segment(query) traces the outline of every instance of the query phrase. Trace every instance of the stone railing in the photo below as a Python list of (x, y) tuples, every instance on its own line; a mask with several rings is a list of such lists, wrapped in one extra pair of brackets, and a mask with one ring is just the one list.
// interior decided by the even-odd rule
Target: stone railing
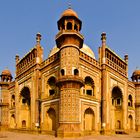
[(100, 68), (100, 65), (98, 61), (89, 56), (82, 52), (80, 52), (80, 58), (83, 59), (89, 63), (95, 66), (96, 67)]
[(122, 69), (121, 67), (110, 60), (106, 58), (106, 64), (110, 67), (115, 70), (119, 73), (125, 76), (127, 76), (127, 74), (126, 70)]
[(41, 63), (41, 68), (42, 68), (57, 60), (59, 59), (59, 53), (57, 53), (53, 55)]

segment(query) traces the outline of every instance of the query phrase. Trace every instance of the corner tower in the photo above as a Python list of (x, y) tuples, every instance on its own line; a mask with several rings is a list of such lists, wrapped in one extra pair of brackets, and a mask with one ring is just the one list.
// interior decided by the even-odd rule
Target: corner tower
[(75, 136), (79, 136), (80, 134), (80, 107), (79, 100), (80, 88), (83, 84), (83, 80), (80, 76), (79, 67), (79, 49), (82, 48), (84, 39), (82, 35), (80, 33), (82, 23), (79, 19), (77, 13), (70, 8), (69, 8), (63, 12), (58, 22), (58, 27), (59, 31), (57, 35), (56, 36), (56, 42), (57, 46), (60, 50), (60, 69), (59, 76), (57, 84), (58, 84), (60, 90), (59, 117), (59, 123), (58, 136), (63, 137)]
[(11, 73), (8, 69), (4, 69), (6, 70), (3, 70), (0, 76), (0, 127), (6, 129), (8, 128), (8, 121), (9, 117), (8, 119), (9, 115), (8, 117), (9, 100), (9, 89), (8, 91), (9, 85), (12, 81), (12, 77)]
[(133, 73), (131, 78), (133, 82), (135, 85), (135, 103), (136, 117), (136, 131), (140, 132), (140, 118), (139, 120), (140, 116), (140, 70), (135, 70)]

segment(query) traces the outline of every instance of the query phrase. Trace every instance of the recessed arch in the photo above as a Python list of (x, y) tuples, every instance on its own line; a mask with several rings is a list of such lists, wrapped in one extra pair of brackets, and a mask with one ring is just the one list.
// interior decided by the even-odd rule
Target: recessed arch
[(95, 130), (95, 116), (94, 112), (91, 108), (87, 108), (84, 113), (84, 130), (87, 131), (91, 131)]
[(49, 94), (50, 96), (55, 94), (56, 92), (56, 78), (53, 76), (51, 76), (48, 80), (47, 82), (49, 86)]
[(22, 99), (22, 103), (25, 104), (29, 105), (27, 106), (30, 107), (30, 103), (31, 99), (30, 90), (28, 87), (24, 87), (21, 91), (20, 96), (21, 94)]
[(114, 88), (113, 86), (112, 93), (112, 105), (118, 106), (122, 105), (123, 96), (122, 93), (121, 89), (117, 86), (115, 86)]
[(12, 114), (10, 118), (10, 128), (15, 128), (16, 125), (15, 120), (15, 114)]
[[(83, 91), (84, 94), (92, 96), (94, 96), (94, 87), (95, 89), (94, 81), (90, 76), (86, 76), (85, 79), (85, 85)], [(84, 93), (84, 92), (85, 92), (86, 93)]]
[(133, 101), (131, 93), (128, 97), (128, 106), (131, 107), (133, 106)]
[(26, 120), (22, 120), (22, 128), (26, 128)]
[(48, 126), (47, 127), (49, 131), (55, 131), (56, 129), (56, 112), (53, 108), (49, 108), (47, 111), (47, 122)]

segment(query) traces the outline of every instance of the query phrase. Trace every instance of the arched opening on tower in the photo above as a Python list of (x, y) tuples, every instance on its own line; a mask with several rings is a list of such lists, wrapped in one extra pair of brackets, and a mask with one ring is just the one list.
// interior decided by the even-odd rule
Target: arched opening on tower
[(72, 30), (72, 24), (73, 23), (69, 22), (67, 24), (67, 30)]
[(91, 108), (87, 108), (84, 113), (84, 130), (87, 131), (91, 131), (95, 130), (95, 115), (92, 109)]
[(79, 74), (79, 73), (78, 69), (74, 69), (74, 75), (78, 76)]
[(65, 74), (65, 70), (63, 69), (61, 69), (61, 76), (64, 76)]
[(95, 85), (94, 87), (94, 82), (92, 78), (90, 76), (86, 76), (88, 77), (85, 77), (85, 85), (83, 91), (83, 93), (90, 96), (94, 96), (94, 89)]
[(51, 96), (55, 94), (56, 92), (56, 78), (52, 76), (52, 78), (51, 76), (48, 80), (49, 90), (49, 96)]
[(49, 108), (49, 110), (47, 112), (47, 129), (50, 131), (55, 131), (56, 129), (56, 113), (54, 109), (53, 108)]
[(78, 27), (75, 23), (74, 28), (74, 30), (78, 31)]

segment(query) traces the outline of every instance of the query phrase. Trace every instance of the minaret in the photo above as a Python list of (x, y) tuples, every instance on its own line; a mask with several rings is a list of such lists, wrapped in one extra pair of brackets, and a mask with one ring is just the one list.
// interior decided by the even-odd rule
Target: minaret
[(80, 105), (79, 95), (80, 93), (80, 88), (83, 84), (83, 80), (80, 76), (79, 65), (79, 49), (82, 48), (84, 39), (82, 35), (80, 33), (82, 23), (79, 19), (77, 13), (74, 11), (69, 7), (68, 9), (63, 12), (58, 22), (58, 26), (59, 32), (56, 36), (56, 42), (57, 46), (60, 50), (60, 69), (58, 81), (57, 83), (59, 87), (60, 91), (59, 115), (59, 123), (58, 136), (62, 137), (73, 136), (79, 136), (80, 134)]
[(105, 52), (106, 44), (106, 34), (104, 31), (101, 35), (102, 46), (101, 47), (101, 60), (102, 76), (102, 81), (101, 96), (101, 125), (103, 133), (105, 133), (105, 132), (107, 128), (107, 122), (106, 124), (107, 118), (107, 88), (106, 90), (107, 86), (106, 84), (107, 82), (106, 77), (107, 79), (106, 68)]

